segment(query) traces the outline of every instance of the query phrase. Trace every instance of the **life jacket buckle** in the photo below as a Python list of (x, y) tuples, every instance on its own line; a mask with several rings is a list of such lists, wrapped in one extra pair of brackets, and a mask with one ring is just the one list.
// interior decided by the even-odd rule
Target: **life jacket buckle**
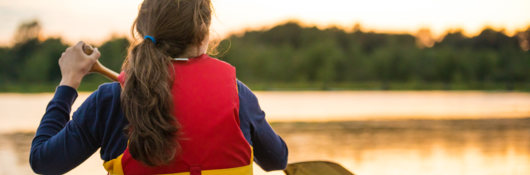
[(189, 59), (187, 58), (173, 58), (173, 60), (178, 61), (189, 61)]

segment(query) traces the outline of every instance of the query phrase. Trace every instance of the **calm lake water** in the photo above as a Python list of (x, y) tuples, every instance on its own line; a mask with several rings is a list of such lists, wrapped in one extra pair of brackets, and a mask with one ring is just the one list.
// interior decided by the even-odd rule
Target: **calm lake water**
[[(447, 92), (257, 92), (257, 96), (273, 127), (286, 142), (289, 148), (289, 162), (324, 160), (337, 162), (356, 174), (365, 175), (436, 175), (441, 174), (480, 175), (507, 175), (530, 174), (530, 117), (530, 94), (522, 93)], [(41, 117), (52, 94), (0, 94), (0, 175), (25, 175), (33, 173), (28, 164), (30, 144)], [(106, 174), (102, 166), (103, 162), (96, 153), (84, 163), (69, 173), (70, 175)], [(89, 94), (81, 93), (73, 108), (76, 109)], [(284, 174), (280, 171), (267, 173), (255, 165), (255, 174)]]

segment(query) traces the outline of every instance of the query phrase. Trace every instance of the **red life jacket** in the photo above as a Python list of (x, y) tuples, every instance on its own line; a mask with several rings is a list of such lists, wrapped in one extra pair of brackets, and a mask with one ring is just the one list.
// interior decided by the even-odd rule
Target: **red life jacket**
[[(109, 174), (144, 175), (148, 174), (179, 175), (251, 175), (253, 158), (252, 148), (245, 139), (239, 127), (239, 100), (235, 72), (235, 68), (227, 63), (204, 54), (196, 58), (192, 58), (187, 61), (172, 61), (175, 69), (175, 79), (171, 90), (173, 95), (175, 111), (174, 115), (182, 127), (180, 131), (182, 132), (178, 141), (182, 148), (182, 154), (178, 156), (168, 165), (153, 167), (147, 166), (132, 158), (128, 148), (117, 158), (103, 164)], [(124, 73), (122, 72), (119, 77), (120, 83), (124, 86)]]

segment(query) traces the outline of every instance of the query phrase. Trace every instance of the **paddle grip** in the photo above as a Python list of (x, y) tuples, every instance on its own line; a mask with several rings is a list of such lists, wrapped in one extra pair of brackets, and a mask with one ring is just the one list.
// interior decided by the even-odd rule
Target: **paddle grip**
[[(118, 81), (118, 76), (119, 74), (109, 69), (101, 64), (98, 59), (92, 66), (89, 72), (94, 73), (98, 73), (103, 75), (107, 78), (113, 81)], [(87, 44), (84, 44), (83, 46), (83, 50), (85, 54), (90, 55), (93, 53), (93, 47)]]

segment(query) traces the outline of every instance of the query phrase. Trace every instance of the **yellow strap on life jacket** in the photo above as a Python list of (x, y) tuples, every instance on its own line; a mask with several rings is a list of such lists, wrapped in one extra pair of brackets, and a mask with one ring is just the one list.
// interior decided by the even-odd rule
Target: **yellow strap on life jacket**
[[(204, 170), (201, 171), (201, 175), (253, 175), (253, 147), (251, 147), (251, 157), (250, 164), (245, 166), (224, 169)], [(103, 165), (107, 172), (111, 175), (124, 175), (123, 169), (122, 166), (122, 162), (121, 162), (123, 154), (118, 157), (109, 161), (105, 162)], [(190, 172), (180, 172), (182, 173), (160, 174), (158, 175), (190, 175)]]
[[(250, 164), (245, 166), (233, 168), (223, 169), (207, 170), (203, 170), (201, 171), (201, 175), (253, 175), (253, 165), (252, 163)], [(180, 173), (162, 174), (158, 174), (161, 175), (190, 175), (190, 172), (184, 172)]]
[(124, 175), (122, 166), (122, 162), (121, 162), (123, 154), (120, 155), (120, 156), (115, 159), (113, 159), (104, 163), (103, 165), (107, 172), (111, 175)]

